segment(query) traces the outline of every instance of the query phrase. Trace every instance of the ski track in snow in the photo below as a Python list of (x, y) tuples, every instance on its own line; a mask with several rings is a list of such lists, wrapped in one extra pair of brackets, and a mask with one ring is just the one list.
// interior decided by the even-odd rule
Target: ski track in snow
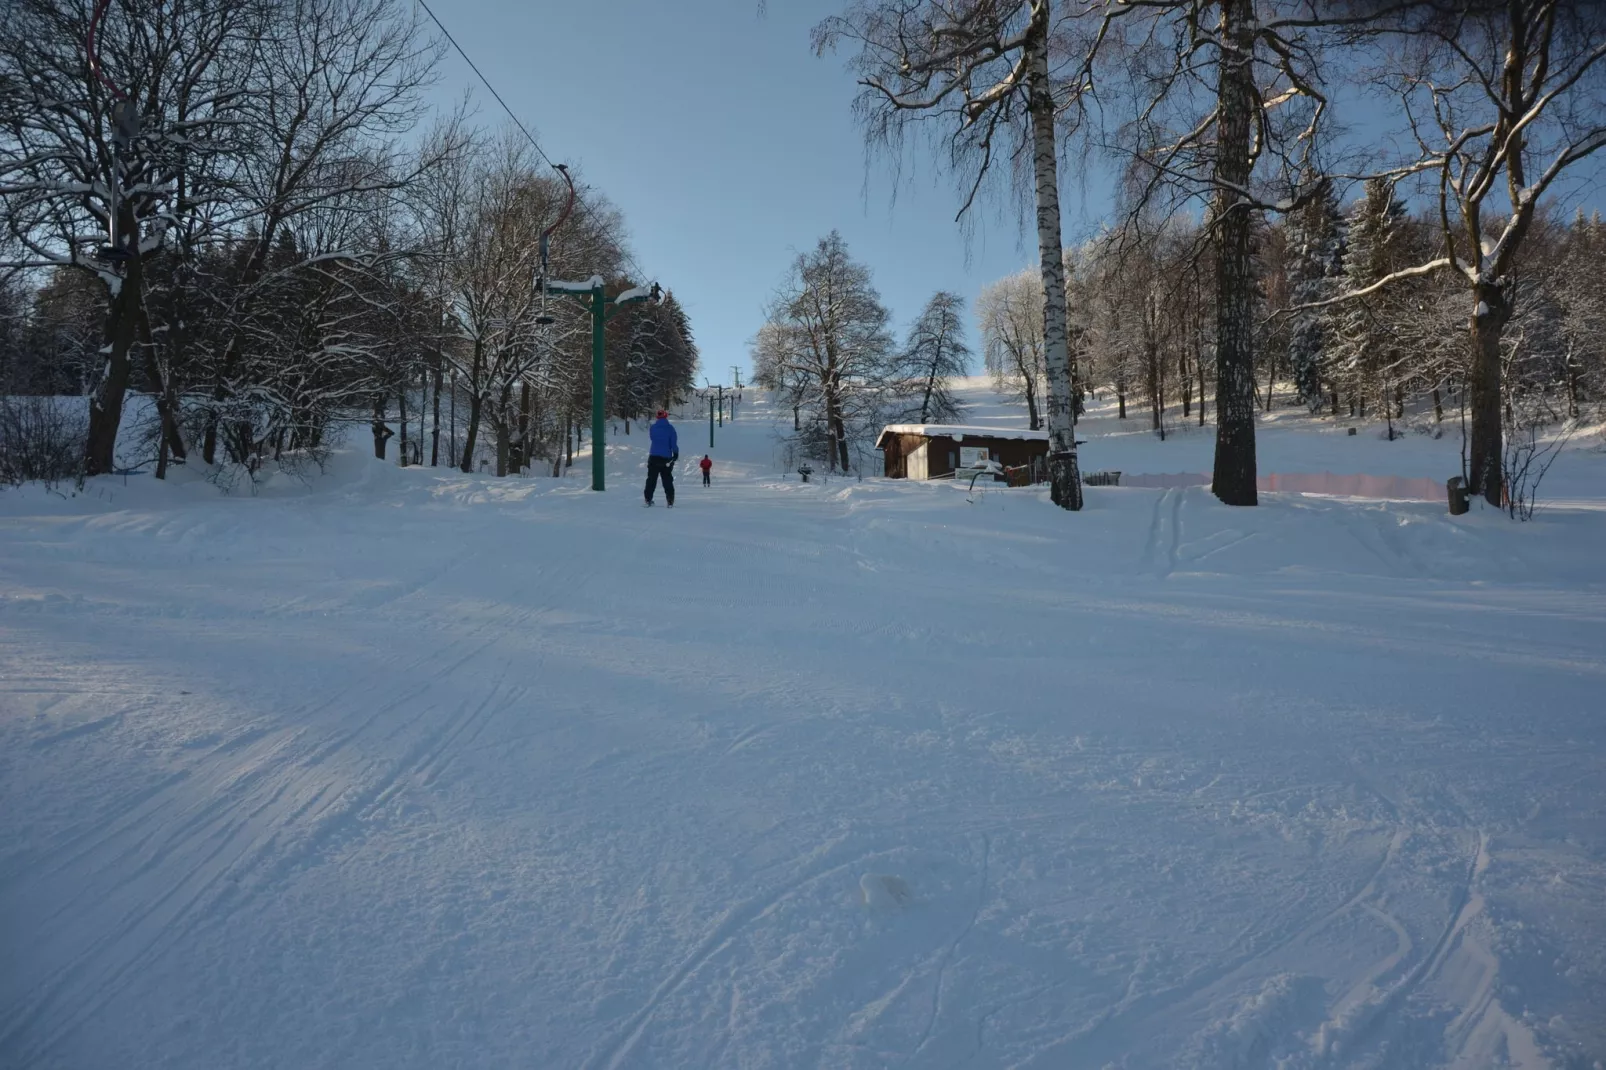
[[(1555, 508), (1527, 527), (1479, 512), (1452, 522), (1439, 506), (1264, 495), (1260, 510), (1227, 510), (1202, 489), (1092, 488), (1080, 517), (1055, 512), (1039, 492), (780, 476), (761, 404), (721, 431), (713, 489), (686, 481), (673, 512), (639, 508), (640, 436), (617, 437), (609, 494), (590, 495), (579, 480), (497, 480), (345, 459), (322, 484), (221, 500), (207, 486), (113, 487), (113, 499), (0, 492), (0, 1026), (0, 1067), (868, 1067), (1571, 1068), (1606, 1060), (1606, 565), (1606, 510)], [(1156, 448), (1095, 415), (1086, 464), (1135, 471)], [(1261, 453), (1268, 468), (1299, 470), (1276, 455), (1394, 448), (1273, 426)], [(1606, 496), (1606, 461), (1568, 474), (1569, 497)], [(975, 421), (1009, 418), (974, 387)]]

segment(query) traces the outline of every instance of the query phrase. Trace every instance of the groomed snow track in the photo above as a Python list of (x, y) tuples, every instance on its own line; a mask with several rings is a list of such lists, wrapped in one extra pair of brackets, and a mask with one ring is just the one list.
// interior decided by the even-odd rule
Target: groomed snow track
[[(219, 498), (210, 488), (121, 487), (71, 500), (31, 491), (0, 494), (0, 1059), (4, 1067), (1283, 1067), (1587, 1067), (1606, 1056), (1606, 665), (1606, 512), (1558, 509), (1525, 527), (1486, 513), (1452, 521), (1438, 507), (1270, 496), (1259, 510), (1227, 510), (1201, 490), (1090, 489), (1088, 511), (1067, 517), (1030, 490), (967, 496), (949, 485), (780, 479), (767, 430), (737, 423), (706, 491), (687, 478), (674, 512), (639, 508), (633, 440), (618, 445), (614, 490), (595, 496), (573, 481), (502, 481), (346, 460), (314, 490)], [(1466, 583), (1469, 561), (1496, 579)]]

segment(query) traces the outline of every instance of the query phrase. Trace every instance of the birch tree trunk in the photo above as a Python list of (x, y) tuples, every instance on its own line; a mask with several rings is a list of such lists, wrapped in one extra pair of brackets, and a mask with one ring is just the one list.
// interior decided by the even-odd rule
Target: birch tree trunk
[(1218, 135), (1214, 167), (1216, 190), (1213, 217), (1218, 241), (1217, 304), (1217, 432), (1212, 490), (1227, 505), (1257, 505), (1255, 430), (1256, 387), (1253, 364), (1252, 279), (1250, 256), (1250, 215), (1240, 191), (1248, 188), (1251, 167), (1250, 136), (1255, 97), (1252, 60), (1255, 34), (1253, 0), (1221, 0), (1222, 19), (1218, 95)]
[(1048, 37), (1051, 3), (1047, 0), (1033, 3), (1032, 28), (1025, 46), (1027, 53), (1028, 105), (1032, 126), (1037, 228), (1044, 299), (1044, 321), (1046, 420), (1049, 437), (1049, 473), (1052, 502), (1066, 510), (1079, 510), (1083, 503), (1075, 441), (1073, 388), (1067, 334), (1067, 317), (1060, 210), (1057, 185), (1057, 162), (1054, 107), (1048, 68)]

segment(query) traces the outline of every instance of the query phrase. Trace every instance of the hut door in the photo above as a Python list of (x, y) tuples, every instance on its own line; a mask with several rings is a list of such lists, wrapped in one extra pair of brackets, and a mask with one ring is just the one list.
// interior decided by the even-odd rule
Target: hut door
[(918, 448), (906, 455), (907, 477), (912, 480), (928, 480), (928, 443), (923, 442)]

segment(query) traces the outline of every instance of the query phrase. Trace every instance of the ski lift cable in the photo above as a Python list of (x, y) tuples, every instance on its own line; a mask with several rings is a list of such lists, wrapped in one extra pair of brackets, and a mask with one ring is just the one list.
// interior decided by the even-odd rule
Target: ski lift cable
[[(435, 24), (451, 46), (464, 61), (532, 146), (543, 161), (569, 178), (566, 166), (555, 164), (489, 80), (447, 29), (425, 0), (415, 0)], [(637, 279), (646, 277), (630, 252), (620, 243), (627, 264)], [(578, 202), (582, 216), (589, 215), (600, 227), (602, 223), (584, 200)], [(100, 0), (104, 4), (108, 0)]]

